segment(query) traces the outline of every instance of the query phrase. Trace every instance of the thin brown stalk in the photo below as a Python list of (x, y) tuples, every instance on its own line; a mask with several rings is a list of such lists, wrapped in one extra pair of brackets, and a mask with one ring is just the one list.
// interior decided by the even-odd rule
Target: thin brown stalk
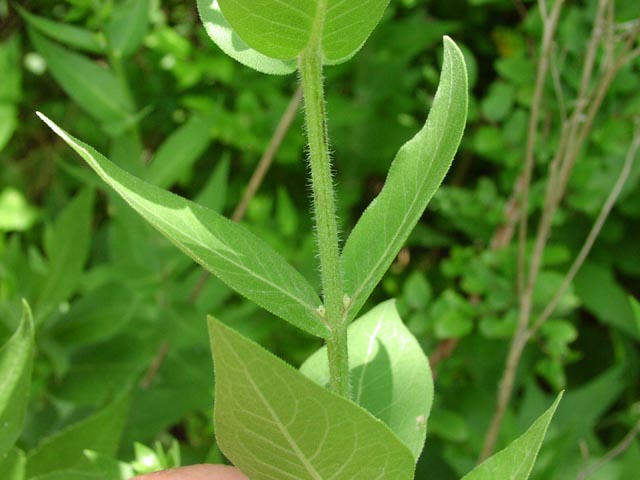
[(550, 54), (557, 24), (564, 0), (556, 0), (549, 18), (546, 14), (546, 6), (544, 0), (540, 0), (539, 4), (544, 20), (544, 29), (542, 47), (538, 63), (536, 79), (529, 122), (525, 156), (525, 162), (521, 195), (520, 217), (518, 239), (518, 291), (521, 295), (525, 287), (526, 265), (526, 243), (528, 223), (528, 209), (531, 180), (535, 159), (535, 146), (537, 139), (540, 110), (549, 63)]
[(232, 221), (239, 222), (244, 217), (247, 208), (262, 183), (267, 172), (294, 119), (299, 108), (302, 96), (302, 89), (299, 85), (291, 98), (286, 110), (281, 118), (279, 123), (271, 139), (269, 146), (262, 156), (250, 180), (240, 201), (237, 205), (231, 217)]
[(628, 35), (622, 50), (613, 66), (604, 73), (597, 87), (593, 98), (589, 100), (585, 100), (589, 107), (585, 114), (581, 114), (575, 124), (581, 124), (576, 137), (570, 148), (562, 165), (554, 203), (558, 204), (565, 191), (571, 173), (581, 149), (591, 131), (595, 118), (612, 83), (620, 69), (625, 65), (628, 60), (628, 54), (640, 32), (640, 22)]
[[(535, 157), (535, 148), (537, 137), (541, 104), (553, 40), (564, 1), (556, 0), (551, 11), (548, 15), (545, 0), (539, 0), (538, 4), (542, 15), (544, 28), (542, 46), (539, 60), (534, 93), (529, 121), (521, 195), (518, 237), (518, 288), (519, 296), (526, 302), (531, 300), (531, 296), (526, 295), (525, 289), (526, 267), (526, 242), (527, 236), (529, 195)], [(510, 399), (517, 365), (524, 346), (520, 335), (516, 334), (512, 340), (506, 368), (498, 390), (498, 398), (495, 412), (486, 435), (480, 458), (481, 462), (491, 455), (495, 447), (503, 417)], [(519, 322), (518, 331), (522, 330), (522, 317)], [(526, 310), (531, 307), (525, 305)]]
[(603, 226), (620, 194), (630, 174), (634, 160), (640, 146), (640, 131), (635, 136), (630, 148), (627, 153), (623, 167), (615, 183), (591, 229), (581, 249), (552, 299), (530, 329), (528, 335), (530, 337), (534, 335), (542, 325), (554, 312), (560, 300), (568, 288), (586, 259), (601, 231)]
[(533, 303), (533, 295), (541, 265), (544, 251), (551, 233), (553, 217), (566, 190), (567, 183), (576, 160), (591, 130), (592, 125), (611, 83), (626, 60), (640, 30), (640, 24), (634, 26), (629, 33), (622, 51), (614, 65), (605, 71), (597, 85), (594, 94), (590, 95), (596, 52), (604, 36), (606, 8), (611, 0), (600, 0), (597, 16), (589, 43), (576, 106), (571, 118), (563, 128), (563, 134), (556, 155), (551, 163), (542, 217), (539, 223), (528, 272), (527, 283), (520, 298), (520, 309), (517, 329), (511, 343), (505, 368), (499, 386), (496, 407), (485, 440), (480, 460), (486, 459), (493, 452), (503, 418), (512, 396), (518, 364), (531, 334), (530, 325)]
[(627, 450), (629, 447), (640, 433), (640, 420), (638, 420), (634, 426), (619, 443), (600, 459), (588, 468), (580, 472), (576, 478), (576, 480), (584, 480), (607, 463)]

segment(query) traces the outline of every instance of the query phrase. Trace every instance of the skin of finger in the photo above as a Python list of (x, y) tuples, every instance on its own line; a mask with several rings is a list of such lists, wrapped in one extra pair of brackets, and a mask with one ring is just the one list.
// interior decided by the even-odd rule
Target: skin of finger
[(132, 480), (250, 480), (245, 475), (235, 468), (229, 466), (219, 465), (192, 465), (194, 466), (183, 467), (145, 475), (136, 477)]

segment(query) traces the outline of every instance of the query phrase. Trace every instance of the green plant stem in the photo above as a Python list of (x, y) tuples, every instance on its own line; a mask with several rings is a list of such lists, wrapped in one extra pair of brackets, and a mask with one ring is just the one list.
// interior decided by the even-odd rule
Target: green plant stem
[(342, 318), (343, 306), (343, 291), (339, 252), (337, 223), (325, 111), (322, 71), (322, 59), (319, 41), (312, 41), (299, 60), (299, 68), (304, 97), (306, 125), (309, 145), (309, 156), (316, 232), (318, 244), (323, 295), (325, 320), (332, 332), (331, 337), (327, 339), (330, 375), (330, 386), (333, 391), (349, 399), (350, 393), (347, 342), (347, 326)]

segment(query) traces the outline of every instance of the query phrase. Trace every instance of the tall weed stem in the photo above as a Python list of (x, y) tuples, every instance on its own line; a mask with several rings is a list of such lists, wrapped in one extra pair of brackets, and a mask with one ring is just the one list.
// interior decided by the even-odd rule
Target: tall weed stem
[(319, 42), (311, 42), (310, 46), (300, 57), (299, 68), (304, 97), (306, 127), (308, 139), (314, 214), (319, 255), (324, 307), (324, 318), (331, 331), (331, 335), (327, 340), (331, 390), (349, 399), (350, 393), (347, 342), (347, 327), (343, 320), (343, 289), (339, 253), (338, 232), (326, 120), (322, 70), (322, 58)]

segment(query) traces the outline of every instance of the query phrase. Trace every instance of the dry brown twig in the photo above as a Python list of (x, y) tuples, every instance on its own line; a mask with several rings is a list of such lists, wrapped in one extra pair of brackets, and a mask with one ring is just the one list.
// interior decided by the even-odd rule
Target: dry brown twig
[[(504, 416), (512, 397), (517, 369), (527, 343), (554, 311), (561, 296), (571, 283), (594, 243), (629, 174), (631, 163), (638, 149), (638, 136), (634, 139), (620, 176), (609, 196), (581, 250), (565, 277), (561, 288), (534, 324), (530, 327), (533, 310), (533, 295), (541, 267), (543, 255), (551, 233), (553, 218), (566, 192), (567, 185), (580, 152), (587, 140), (606, 93), (619, 70), (634, 56), (633, 46), (640, 31), (640, 22), (634, 24), (623, 39), (621, 51), (616, 58), (601, 63), (601, 72), (594, 84), (594, 71), (599, 47), (603, 47), (606, 56), (615, 50), (616, 45), (606, 45), (607, 41), (614, 41), (614, 36), (608, 33), (614, 30), (611, 0), (600, 0), (584, 63), (578, 95), (573, 112), (568, 119), (562, 112), (561, 137), (554, 157), (550, 163), (542, 217), (538, 224), (533, 250), (527, 270), (525, 251), (527, 241), (528, 199), (532, 177), (543, 88), (551, 60), (543, 58), (552, 52), (553, 39), (563, 1), (558, 0), (548, 15), (545, 0), (540, 0), (539, 4), (543, 17), (544, 33), (535, 91), (531, 112), (522, 183), (516, 186), (520, 189), (518, 252), (518, 278), (519, 312), (518, 324), (510, 345), (505, 367), (499, 384), (496, 407), (484, 440), (480, 461), (489, 457), (494, 451)], [(556, 95), (563, 95), (558, 83), (555, 87)], [(551, 76), (556, 76), (551, 61)]]
[(596, 462), (589, 467), (583, 470), (577, 475), (576, 480), (584, 480), (607, 463), (624, 452), (632, 443), (640, 433), (640, 421), (639, 419), (631, 429), (620, 442)]

